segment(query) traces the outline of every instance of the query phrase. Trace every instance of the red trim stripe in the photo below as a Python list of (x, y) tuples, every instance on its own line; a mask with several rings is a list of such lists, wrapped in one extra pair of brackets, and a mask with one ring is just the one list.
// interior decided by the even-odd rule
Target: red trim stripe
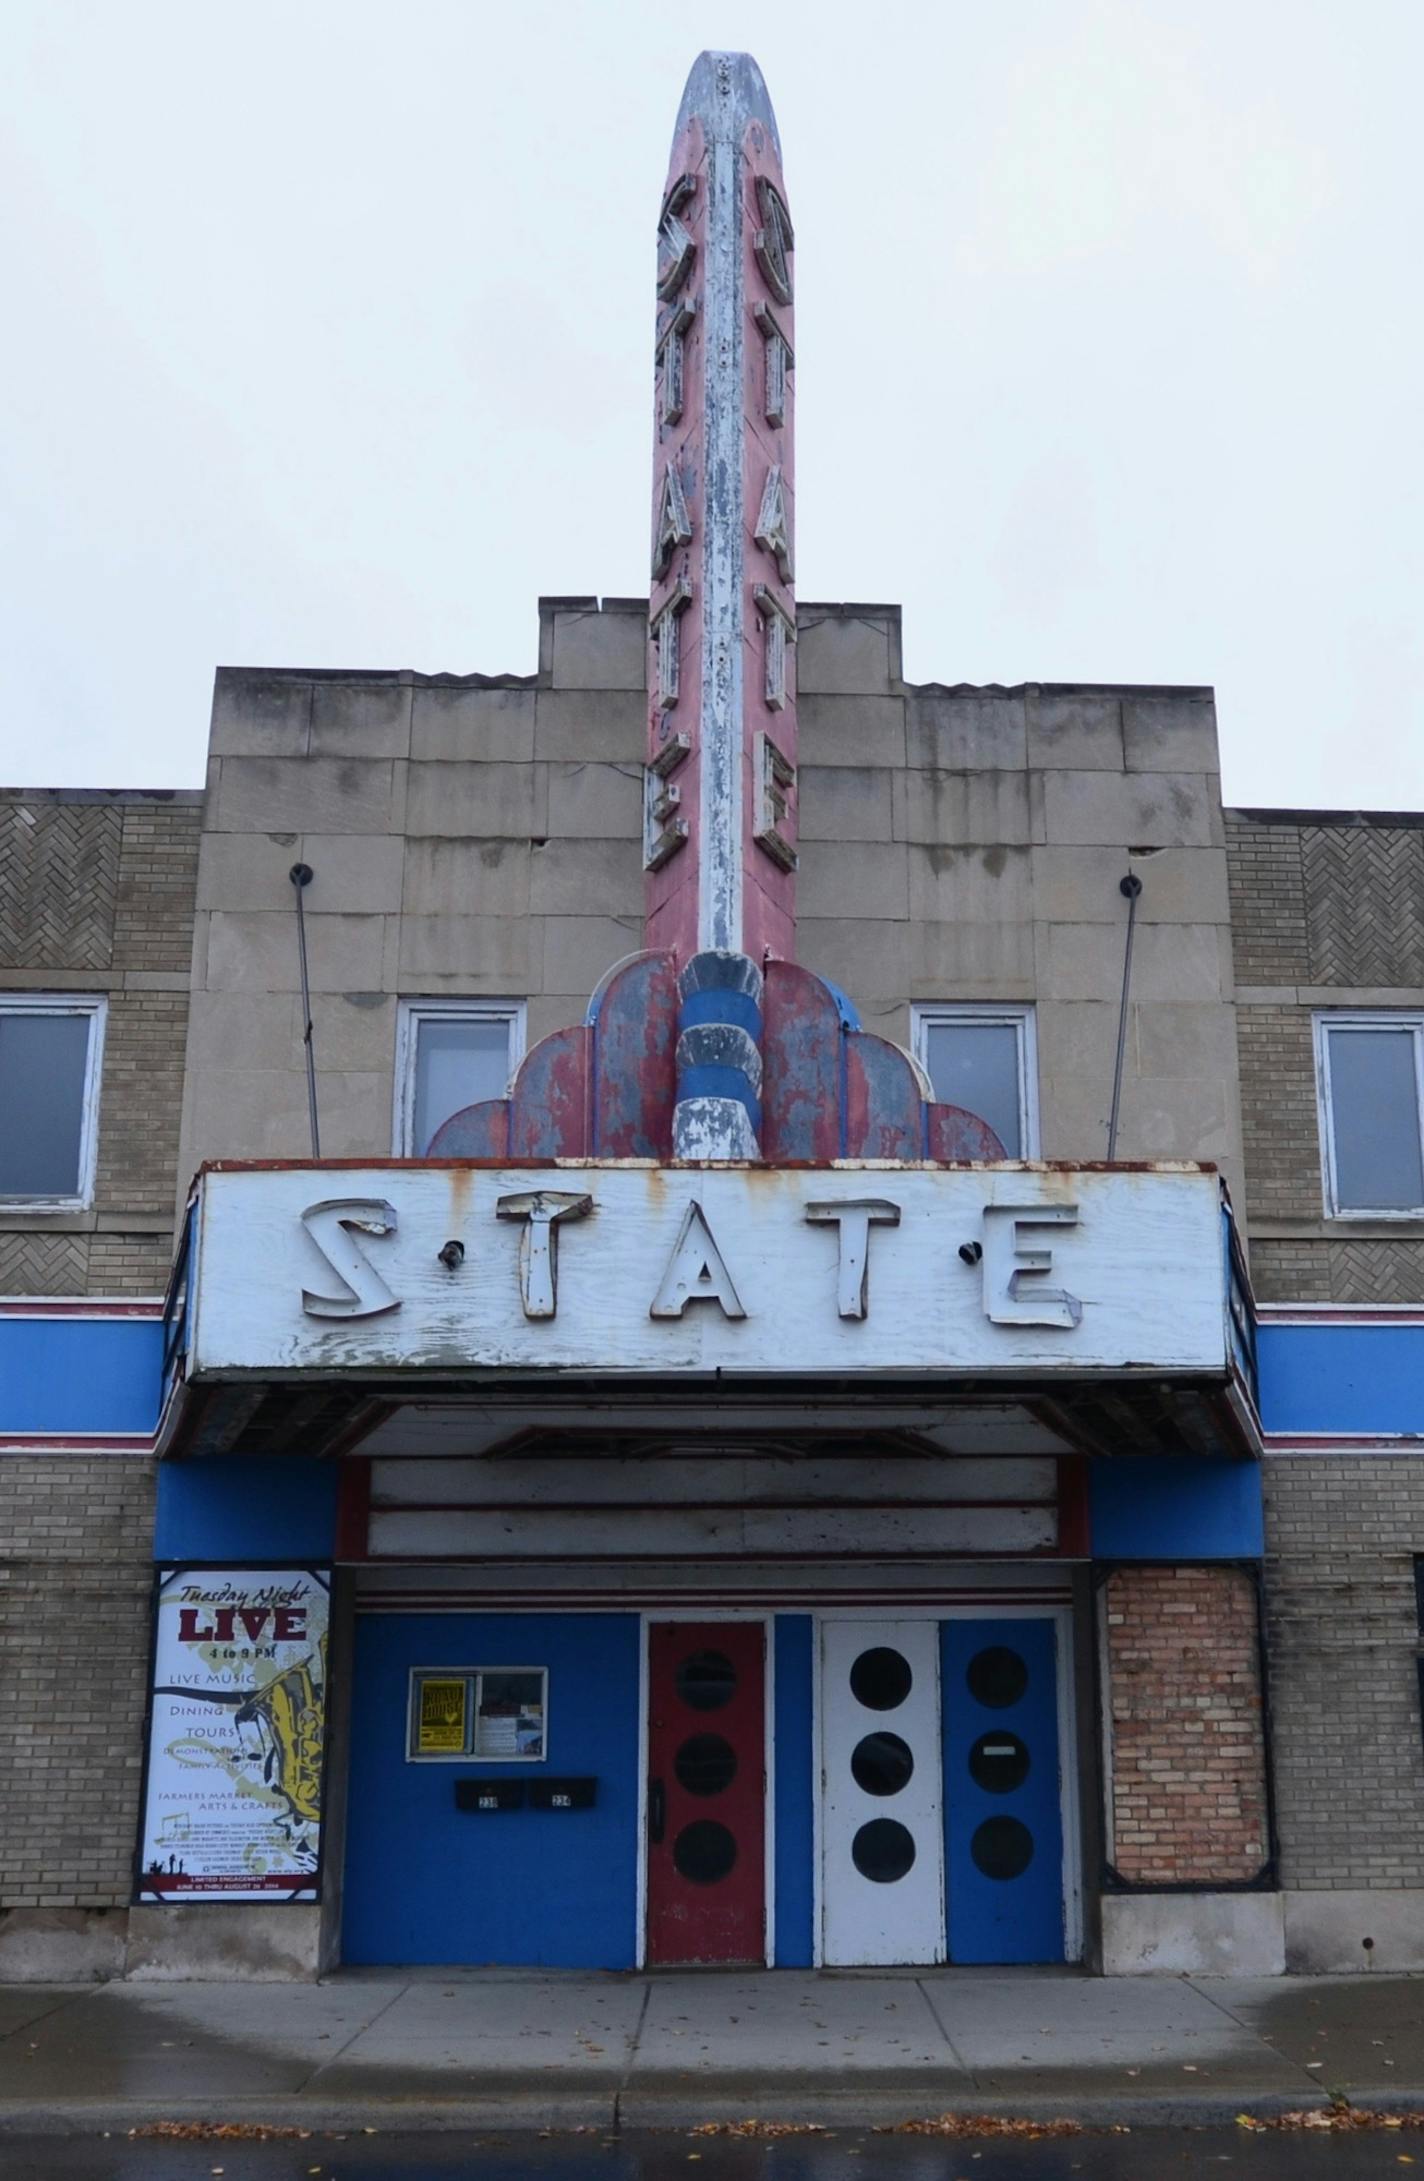
[(113, 1320), (132, 1319), (152, 1320), (162, 1318), (165, 1299), (57, 1299), (8, 1297), (0, 1301), (0, 1319), (76, 1319)]

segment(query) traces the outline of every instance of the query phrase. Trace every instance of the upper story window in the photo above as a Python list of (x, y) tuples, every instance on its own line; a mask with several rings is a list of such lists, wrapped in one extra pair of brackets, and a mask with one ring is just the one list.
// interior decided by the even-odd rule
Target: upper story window
[(398, 1032), (395, 1144), (396, 1156), (423, 1157), (440, 1127), (463, 1107), (505, 1095), (511, 1074), (524, 1052), (524, 1004), (516, 1001), (457, 999), (402, 1002)]
[(936, 1101), (956, 1105), (978, 1116), (997, 1134), (1009, 1159), (1038, 1157), (1037, 1069), (1033, 1011), (1029, 1006), (925, 1005), (912, 1009), (914, 1051), (931, 1080)]
[(1387, 1012), (1330, 1012), (1314, 1018), (1326, 1208), (1333, 1217), (1424, 1217), (1424, 1013)]
[(92, 1201), (97, 1147), (97, 1121), (106, 1001), (29, 993), (0, 995), (0, 1206), (7, 1210), (64, 1211), (85, 1209)]

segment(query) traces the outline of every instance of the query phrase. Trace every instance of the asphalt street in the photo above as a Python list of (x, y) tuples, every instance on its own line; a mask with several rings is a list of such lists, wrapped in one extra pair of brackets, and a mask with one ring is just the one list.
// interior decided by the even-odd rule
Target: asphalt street
[(76, 2138), (8, 2141), (3, 2152), (4, 2181), (253, 2181), (695, 2181), (862, 2181), (1131, 2181), (1347, 2181), (1404, 2180), (1415, 2161), (1424, 2173), (1424, 2134), (1385, 2132), (1329, 2136), (1268, 2132), (1249, 2134), (1235, 2128), (1150, 2130), (1033, 2141), (953, 2141), (841, 2131), (762, 2142), (715, 2139), (674, 2132), (607, 2138), (597, 2134), (535, 2138), (313, 2135), (305, 2140), (256, 2143)]

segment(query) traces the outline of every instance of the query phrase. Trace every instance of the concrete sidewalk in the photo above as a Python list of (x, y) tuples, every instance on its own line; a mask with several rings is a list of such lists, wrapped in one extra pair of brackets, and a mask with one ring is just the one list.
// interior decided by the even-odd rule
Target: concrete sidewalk
[(956, 2109), (1161, 2125), (1302, 2107), (1342, 2092), (1357, 2104), (1424, 2105), (1424, 1979), (1093, 1979), (1053, 1972), (945, 1970), (925, 1973), (663, 1973), (654, 1976), (516, 1972), (348, 1972), (320, 1985), (130, 1983), (80, 1987), (0, 1986), (0, 2131), (15, 2134), (116, 2130), (155, 2120), (257, 2120), (314, 2127), (398, 2129), (681, 2126), (730, 2117), (877, 2123)]

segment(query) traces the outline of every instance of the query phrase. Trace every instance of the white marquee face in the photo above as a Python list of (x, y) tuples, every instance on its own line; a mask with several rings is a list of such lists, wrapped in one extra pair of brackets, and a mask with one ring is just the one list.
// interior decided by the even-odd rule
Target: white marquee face
[(684, 1371), (786, 1375), (885, 1373), (1042, 1375), (1128, 1368), (1225, 1374), (1226, 1350), (1223, 1257), (1216, 1175), (1192, 1169), (1131, 1173), (840, 1166), (811, 1170), (706, 1170), (570, 1163), (542, 1170), (436, 1168), (229, 1170), (203, 1176), (188, 1376), (529, 1372), (650, 1375)]

